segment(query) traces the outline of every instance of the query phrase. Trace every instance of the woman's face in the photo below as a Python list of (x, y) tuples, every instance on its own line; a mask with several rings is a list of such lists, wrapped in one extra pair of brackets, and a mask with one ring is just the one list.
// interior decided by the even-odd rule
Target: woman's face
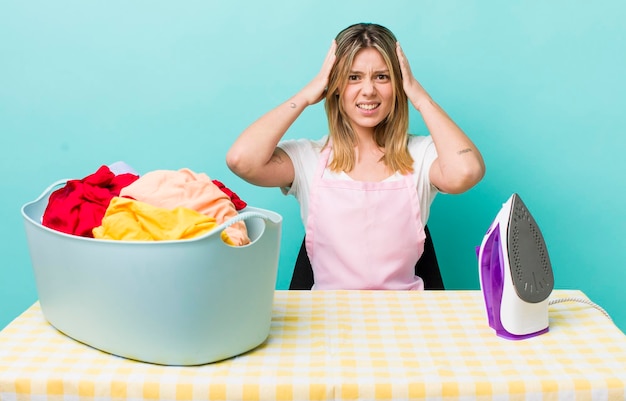
[(347, 82), (340, 96), (342, 106), (355, 131), (359, 133), (371, 133), (375, 127), (385, 119), (390, 112), (393, 104), (393, 90), (388, 67), (378, 50), (374, 48), (364, 48), (357, 52), (349, 72)]

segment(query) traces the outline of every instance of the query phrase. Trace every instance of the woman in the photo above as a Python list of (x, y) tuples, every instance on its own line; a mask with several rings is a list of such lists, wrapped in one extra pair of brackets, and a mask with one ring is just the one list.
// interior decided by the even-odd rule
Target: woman
[[(314, 273), (314, 289), (368, 289), (423, 290), (423, 280), (414, 273), (414, 265), (424, 251), (424, 229), (432, 200), (437, 192), (456, 194), (470, 189), (484, 176), (485, 168), (480, 152), (468, 137), (432, 99), (412, 74), (409, 64), (393, 33), (381, 25), (361, 23), (350, 26), (339, 33), (333, 42), (319, 73), (312, 81), (290, 99), (264, 115), (241, 134), (227, 154), (227, 164), (235, 174), (255, 185), (281, 188), (298, 199), (306, 232), (306, 247)], [(281, 141), (284, 134), (306, 107), (323, 100), (328, 118), (329, 134), (318, 141), (308, 139)], [(408, 135), (408, 101), (420, 112), (429, 131), (429, 136)]]

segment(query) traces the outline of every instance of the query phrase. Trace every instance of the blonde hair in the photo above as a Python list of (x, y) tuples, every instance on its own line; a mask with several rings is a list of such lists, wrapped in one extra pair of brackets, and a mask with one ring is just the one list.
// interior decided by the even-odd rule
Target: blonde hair
[(328, 88), (325, 99), (325, 108), (328, 119), (329, 129), (329, 138), (332, 142), (334, 157), (328, 168), (334, 171), (351, 171), (355, 165), (355, 157), (354, 148), (357, 143), (357, 138), (342, 106), (338, 95), (347, 84), (348, 76), (355, 56), (362, 48), (376, 48), (385, 61), (390, 72), (390, 77), (395, 101), (388, 115), (375, 129), (374, 138), (378, 146), (384, 149), (383, 162), (393, 171), (398, 171), (405, 174), (413, 171), (413, 160), (408, 150), (408, 100), (403, 88), (399, 61), (396, 52), (396, 45), (397, 41), (394, 34), (388, 29), (380, 25), (369, 23), (358, 23), (350, 26), (341, 31), (336, 38), (337, 48), (336, 52), (337, 60), (330, 73)]

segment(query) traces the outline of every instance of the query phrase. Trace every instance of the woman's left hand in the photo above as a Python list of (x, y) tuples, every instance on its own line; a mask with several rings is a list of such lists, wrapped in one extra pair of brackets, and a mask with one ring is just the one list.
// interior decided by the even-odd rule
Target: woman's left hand
[(481, 180), (485, 173), (485, 166), (481, 154), (471, 140), (430, 96), (413, 75), (406, 57), (398, 42), (396, 48), (403, 79), (403, 88), (408, 98), (421, 115), (429, 131), (437, 150), (438, 158), (432, 163), (429, 173), (431, 183), (441, 191), (448, 193), (460, 193), (469, 189)]
[(398, 41), (396, 44), (396, 53), (399, 60), (402, 76), (403, 88), (407, 96), (415, 108), (419, 111), (423, 101), (427, 101), (430, 97), (426, 91), (413, 75), (408, 61)]

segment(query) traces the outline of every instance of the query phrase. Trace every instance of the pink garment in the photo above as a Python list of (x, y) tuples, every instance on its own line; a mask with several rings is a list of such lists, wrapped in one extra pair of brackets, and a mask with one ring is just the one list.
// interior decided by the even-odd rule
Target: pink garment
[[(120, 196), (130, 198), (159, 207), (172, 209), (182, 207), (194, 210), (215, 219), (218, 225), (239, 214), (228, 196), (204, 173), (197, 173), (185, 168), (177, 171), (167, 170), (156, 170), (145, 174), (132, 184), (122, 189)], [(244, 245), (250, 242), (245, 224), (242, 220), (233, 224), (225, 230), (232, 242), (237, 245)]]
[(330, 145), (322, 153), (312, 184), (306, 228), (306, 247), (314, 273), (314, 290), (337, 289), (421, 290), (423, 290), (423, 280), (415, 275), (414, 266), (424, 250), (425, 233), (421, 219), (419, 202), (411, 174), (405, 175), (402, 180), (375, 182), (369, 182), (329, 179), (323, 177), (330, 153)]

